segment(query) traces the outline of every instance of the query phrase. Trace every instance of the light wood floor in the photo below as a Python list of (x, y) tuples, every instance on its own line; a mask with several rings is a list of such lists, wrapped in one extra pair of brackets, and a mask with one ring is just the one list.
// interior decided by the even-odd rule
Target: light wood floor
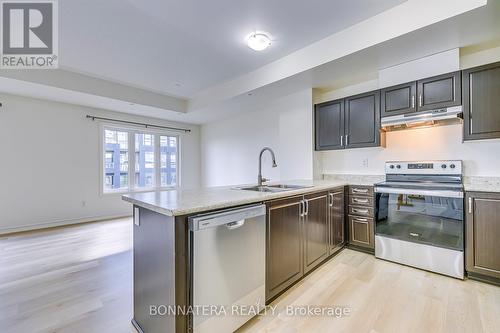
[[(462, 281), (376, 259), (370, 255), (348, 250), (344, 250), (273, 303), (278, 306), (276, 315), (258, 316), (239, 330), (243, 332), (399, 332), (500, 332), (500, 288), (470, 280)], [(122, 219), (105, 222), (0, 237), (0, 332), (15, 333), (80, 332), (133, 333), (130, 323), (132, 312), (132, 219)], [(344, 306), (351, 311), (350, 315), (340, 318), (324, 316), (308, 317), (286, 315), (286, 306), (302, 307), (307, 306)]]

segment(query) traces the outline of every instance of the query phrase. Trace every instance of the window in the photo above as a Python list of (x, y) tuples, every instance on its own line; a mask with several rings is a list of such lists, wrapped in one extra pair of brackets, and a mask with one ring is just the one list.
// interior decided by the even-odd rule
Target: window
[[(103, 131), (103, 154), (101, 158), (103, 168), (102, 172), (103, 176), (102, 192), (122, 192), (155, 188), (161, 188), (174, 187), (178, 185), (178, 151), (179, 137), (174, 135), (166, 135), (159, 132), (150, 131), (146, 132), (138, 130), (121, 128), (113, 128), (104, 126)], [(133, 150), (128, 149), (133, 146)]]
[(142, 187), (155, 187), (155, 157), (154, 136), (150, 134), (137, 133), (135, 136), (135, 146), (136, 166), (135, 187), (139, 188)]
[(160, 174), (161, 182), (161, 186), (175, 186), (177, 179), (176, 180), (177, 172), (176, 162), (177, 154), (177, 137), (171, 136), (160, 136), (160, 151), (161, 169)]
[(104, 168), (105, 178), (103, 186), (105, 191), (125, 189), (128, 188), (128, 179), (126, 182), (122, 181), (121, 173), (128, 174), (128, 133), (123, 131), (105, 129), (104, 133)]

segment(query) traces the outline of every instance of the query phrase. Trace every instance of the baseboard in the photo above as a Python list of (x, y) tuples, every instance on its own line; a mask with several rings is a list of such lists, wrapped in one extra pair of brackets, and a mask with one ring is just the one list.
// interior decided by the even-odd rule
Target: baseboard
[(468, 278), (472, 280), (480, 281), (481, 282), (495, 285), (500, 287), (500, 278), (498, 278), (487, 276), (481, 274), (470, 272), (468, 272), (467, 275)]
[(363, 252), (365, 253), (374, 255), (375, 254), (375, 250), (373, 249), (366, 248), (350, 244), (348, 244), (345, 246), (349, 249), (354, 250), (359, 252)]
[(130, 214), (122, 214), (118, 215), (96, 216), (73, 219), (55, 221), (37, 224), (29, 225), (25, 225), (16, 227), (0, 228), (0, 235), (4, 235), (9, 234), (30, 231), (65, 226), (73, 225), (92, 222), (96, 222), (114, 219), (130, 217)]

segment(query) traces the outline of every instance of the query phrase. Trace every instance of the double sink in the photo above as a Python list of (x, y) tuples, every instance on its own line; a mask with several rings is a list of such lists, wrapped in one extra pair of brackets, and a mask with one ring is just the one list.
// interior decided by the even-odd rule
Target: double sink
[(261, 192), (282, 192), (300, 189), (312, 187), (313, 186), (303, 185), (279, 184), (275, 184), (273, 185), (260, 185), (262, 186), (257, 185), (245, 187), (237, 187), (233, 189)]

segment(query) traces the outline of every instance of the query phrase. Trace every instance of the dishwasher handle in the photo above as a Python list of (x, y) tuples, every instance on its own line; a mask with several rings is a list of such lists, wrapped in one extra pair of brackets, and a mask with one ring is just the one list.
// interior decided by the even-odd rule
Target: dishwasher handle
[(189, 229), (194, 232), (223, 225), (225, 225), (229, 229), (236, 229), (244, 225), (246, 219), (254, 218), (259, 216), (264, 218), (266, 213), (265, 205), (256, 205), (240, 208), (230, 209), (206, 214), (202, 214), (190, 217), (189, 218)]
[(232, 230), (236, 229), (244, 225), (245, 221), (243, 218), (242, 220), (231, 222), (226, 224), (227, 229)]

